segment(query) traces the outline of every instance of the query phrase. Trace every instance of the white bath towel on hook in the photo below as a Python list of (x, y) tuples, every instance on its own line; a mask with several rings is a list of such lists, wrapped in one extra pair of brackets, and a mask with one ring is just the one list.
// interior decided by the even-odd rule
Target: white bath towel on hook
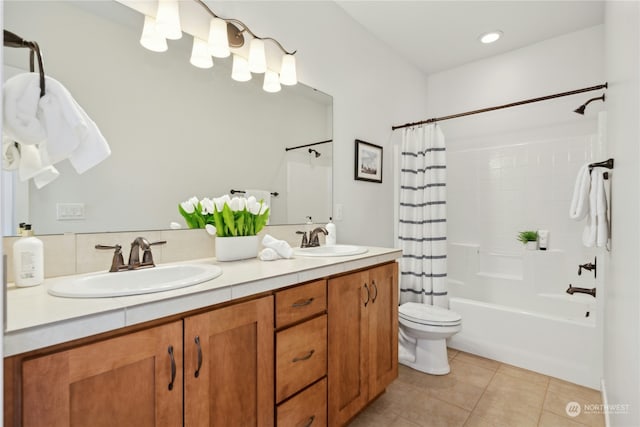
[(591, 174), (589, 196), (589, 214), (587, 218), (587, 223), (583, 232), (582, 240), (585, 247), (606, 247), (609, 236), (608, 208), (605, 187), (604, 173), (608, 170), (603, 168), (597, 167), (592, 169)]

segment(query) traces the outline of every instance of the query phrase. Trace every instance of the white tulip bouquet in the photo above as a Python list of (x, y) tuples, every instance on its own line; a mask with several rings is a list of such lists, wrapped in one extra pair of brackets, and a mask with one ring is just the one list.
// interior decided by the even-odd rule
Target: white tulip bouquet
[(184, 218), (189, 228), (205, 228), (209, 234), (221, 237), (254, 236), (266, 225), (269, 217), (269, 208), (262, 200), (258, 201), (252, 196), (248, 198), (240, 197), (231, 198), (226, 194), (221, 197), (212, 199), (206, 198), (199, 200), (195, 196), (179, 204), (177, 209)]

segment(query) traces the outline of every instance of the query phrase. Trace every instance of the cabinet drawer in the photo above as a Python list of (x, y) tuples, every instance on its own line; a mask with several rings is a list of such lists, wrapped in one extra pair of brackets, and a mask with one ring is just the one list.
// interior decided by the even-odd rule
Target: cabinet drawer
[(325, 378), (310, 387), (291, 399), (283, 403), (277, 407), (277, 427), (321, 427), (327, 425), (327, 380)]
[(321, 316), (277, 333), (276, 338), (276, 401), (279, 402), (294, 394), (308, 385), (326, 375), (327, 365), (327, 314)]
[(326, 310), (327, 303), (326, 294), (326, 280), (321, 280), (275, 293), (275, 302), (276, 318), (275, 320), (276, 328), (280, 328), (289, 324), (299, 321)]

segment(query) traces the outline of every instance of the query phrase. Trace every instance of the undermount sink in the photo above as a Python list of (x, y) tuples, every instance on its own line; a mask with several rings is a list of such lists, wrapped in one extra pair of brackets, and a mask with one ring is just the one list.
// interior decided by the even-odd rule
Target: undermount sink
[(367, 248), (359, 246), (338, 244), (339, 245), (322, 246), (302, 248), (294, 248), (294, 255), (314, 257), (327, 257), (346, 256), (362, 254), (368, 252)]
[(82, 298), (94, 298), (124, 296), (160, 292), (195, 285), (216, 278), (222, 274), (222, 269), (218, 266), (207, 264), (177, 264), (173, 265), (166, 265), (143, 269), (111, 273), (110, 272), (91, 274), (68, 280), (61, 280), (51, 285), (47, 291), (52, 295), (61, 297)]

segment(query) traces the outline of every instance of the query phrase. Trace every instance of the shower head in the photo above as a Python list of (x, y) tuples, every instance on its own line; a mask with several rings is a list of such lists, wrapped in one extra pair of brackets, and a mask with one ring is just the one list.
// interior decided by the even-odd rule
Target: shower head
[(314, 149), (310, 148), (309, 147), (308, 152), (311, 153), (309, 154), (314, 153), (316, 159), (317, 158), (321, 156), (321, 153)]
[(575, 108), (574, 112), (579, 114), (584, 115), (585, 109), (587, 105), (593, 101), (598, 100), (602, 100), (604, 103), (605, 99), (605, 94), (602, 95), (602, 96), (589, 99), (588, 101), (576, 109)]

